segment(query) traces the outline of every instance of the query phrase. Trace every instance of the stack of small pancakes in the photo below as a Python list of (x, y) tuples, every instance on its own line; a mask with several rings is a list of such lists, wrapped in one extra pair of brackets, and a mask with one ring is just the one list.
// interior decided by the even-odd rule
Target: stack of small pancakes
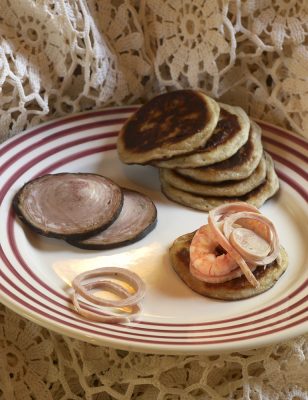
[(117, 145), (120, 159), (126, 164), (149, 164), (158, 167), (162, 190), (168, 198), (181, 204), (200, 210), (207, 211), (223, 203), (239, 200), (245, 201), (258, 207), (277, 192), (279, 183), (271, 157), (263, 149), (261, 138), (261, 128), (247, 116), (243, 109), (216, 102), (201, 91), (189, 90), (182, 90), (159, 95), (143, 106), (133, 115), (127, 121), (120, 132)]

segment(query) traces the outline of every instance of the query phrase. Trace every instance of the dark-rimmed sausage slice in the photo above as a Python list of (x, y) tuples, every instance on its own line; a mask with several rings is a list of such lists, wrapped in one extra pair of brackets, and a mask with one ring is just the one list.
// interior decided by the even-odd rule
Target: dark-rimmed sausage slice
[(69, 240), (69, 243), (80, 248), (98, 250), (114, 248), (133, 243), (147, 235), (155, 226), (157, 221), (157, 210), (152, 200), (145, 195), (135, 191), (126, 189), (123, 189), (124, 199), (123, 206), (119, 216), (112, 225), (111, 225), (105, 230), (96, 235), (81, 241)]
[(48, 174), (32, 180), (26, 183), (15, 196), (13, 202), (14, 209), (23, 222), (28, 225), (31, 229), (45, 236), (66, 239), (83, 239), (99, 232), (108, 227), (118, 216), (121, 210), (123, 203), (123, 194), (121, 188), (111, 180), (98, 174), (84, 173), (60, 173), (58, 174)]

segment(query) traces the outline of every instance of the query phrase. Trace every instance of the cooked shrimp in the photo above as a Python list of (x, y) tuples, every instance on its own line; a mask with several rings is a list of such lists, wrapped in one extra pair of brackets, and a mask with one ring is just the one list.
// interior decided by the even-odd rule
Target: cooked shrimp
[[(237, 202), (229, 205), (223, 205), (216, 208), (210, 211), (208, 220), (210, 228), (214, 237), (217, 241), (237, 264), (241, 269), (249, 282), (255, 287), (259, 287), (259, 283), (255, 277), (252, 273), (251, 268), (246, 262), (239, 252), (234, 248), (221, 230), (219, 226), (219, 221), (223, 215), (230, 214), (230, 212), (241, 211), (250, 211), (256, 208), (249, 205), (241, 202)], [(257, 209), (257, 215), (259, 212)]]
[(235, 203), (222, 205), (210, 211), (208, 219), (208, 224), (201, 227), (194, 236), (190, 248), (190, 272), (198, 279), (211, 283), (218, 283), (228, 281), (244, 274), (249, 282), (256, 287), (260, 285), (253, 273), (254, 269), (259, 265), (265, 266), (269, 264), (279, 257), (279, 242), (277, 233), (273, 224), (267, 217), (263, 215), (253, 206), (240, 202)]
[(218, 242), (212, 239), (212, 234), (209, 225), (204, 225), (195, 233), (190, 246), (190, 260), (192, 268), (196, 270), (204, 276), (213, 277), (220, 277), (228, 275), (234, 270), (238, 268), (238, 264), (231, 258), (229, 254), (224, 253), (220, 254), (217, 250), (219, 245)]

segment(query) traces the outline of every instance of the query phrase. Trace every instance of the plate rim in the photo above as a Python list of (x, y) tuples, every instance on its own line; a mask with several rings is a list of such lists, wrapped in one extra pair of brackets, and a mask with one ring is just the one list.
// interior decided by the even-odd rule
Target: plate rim
[[(149, 352), (175, 354), (183, 354), (210, 353), (217, 353), (217, 348), (213, 349), (205, 346), (202, 348), (194, 346), (191, 350), (189, 344), (182, 348), (177, 347), (173, 349), (173, 345), (170, 343), (169, 349), (165, 346), (156, 348), (152, 343), (150, 348), (135, 341), (134, 344), (118, 342), (114, 343), (113, 339), (109, 344), (104, 336), (102, 342), (96, 338), (96, 340), (85, 335), (71, 330), (59, 325), (54, 326), (54, 325), (43, 318), (37, 313), (35, 318), (32, 313), (28, 313), (20, 306), (11, 303), (0, 291), (0, 296), (1, 302), (9, 308), (33, 322), (45, 327), (46, 328), (71, 337), (74, 337), (79, 340), (88, 341), (92, 343), (103, 345), (109, 345), (112, 347), (121, 348), (125, 350), (131, 350), (143, 352)], [(25, 135), (29, 135), (31, 138), (31, 132), (36, 129), (43, 127), (48, 128), (54, 122), (60, 123), (69, 119), (68, 115), (60, 118), (51, 120), (37, 126), (29, 128), (20, 135), (17, 135), (9, 139), (0, 145), (0, 150), (10, 142), (14, 143), (17, 137), (21, 138)], [(110, 107), (99, 110), (93, 110), (72, 115), (84, 116), (91, 118), (91, 114), (98, 112), (103, 112), (109, 110), (120, 110), (137, 109), (140, 105), (129, 105), (131, 106), (114, 107)], [(296, 134), (295, 133), (284, 128), (279, 127), (266, 121), (260, 121), (262, 125), (274, 127), (280, 131), (286, 132), (293, 137), (298, 137), (302, 141), (308, 145), (308, 140), (305, 138)], [(232, 352), (236, 349), (246, 349), (251, 348), (251, 343), (247, 341), (246, 346), (242, 344), (238, 347), (235, 345), (239, 342), (232, 342)], [(269, 343), (268, 336), (264, 336), (267, 338), (266, 343), (260, 339), (255, 345), (255, 347), (263, 347), (264, 345)], [(270, 340), (274, 343), (280, 342), (282, 339), (276, 338), (271, 335)], [(230, 346), (224, 349), (224, 345), (223, 348), (219, 348), (219, 352), (231, 351)], [(304, 334), (307, 329), (305, 329), (304, 324), (298, 326), (303, 329), (302, 330)], [(286, 338), (290, 338), (290, 332), (286, 331)], [(298, 332), (294, 332), (293, 337), (297, 336)]]

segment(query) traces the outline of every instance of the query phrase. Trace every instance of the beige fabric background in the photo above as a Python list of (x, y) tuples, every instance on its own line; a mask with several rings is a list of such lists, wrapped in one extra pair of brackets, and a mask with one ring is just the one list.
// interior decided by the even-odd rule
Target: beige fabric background
[[(291, 129), (301, 135), (308, 137), (308, 0), (219, 0), (57, 0), (0, 0), (0, 142), (32, 126), (54, 117), (109, 105), (139, 103), (162, 91), (186, 87), (201, 88), (216, 99), (244, 107), (249, 114)], [(93, 346), (55, 334), (28, 322), (0, 305), (0, 398), (7, 400), (53, 399), (60, 400), (90, 399), (95, 400), (157, 399), (166, 400), (202, 399), (299, 400), (308, 399), (308, 335), (278, 345), (246, 352), (212, 356), (192, 356), (186, 357), (146, 355)]]
[(286, 126), (303, 135), (308, 137), (308, 83), (307, 14), (308, 4), (306, 0), (231, 0), (76, 0), (1, 0), (0, 5), (0, 132), (2, 140), (44, 120), (57, 116), (110, 104), (125, 104), (142, 101), (161, 91), (185, 87), (200, 87), (217, 99), (242, 106), (252, 115)]

